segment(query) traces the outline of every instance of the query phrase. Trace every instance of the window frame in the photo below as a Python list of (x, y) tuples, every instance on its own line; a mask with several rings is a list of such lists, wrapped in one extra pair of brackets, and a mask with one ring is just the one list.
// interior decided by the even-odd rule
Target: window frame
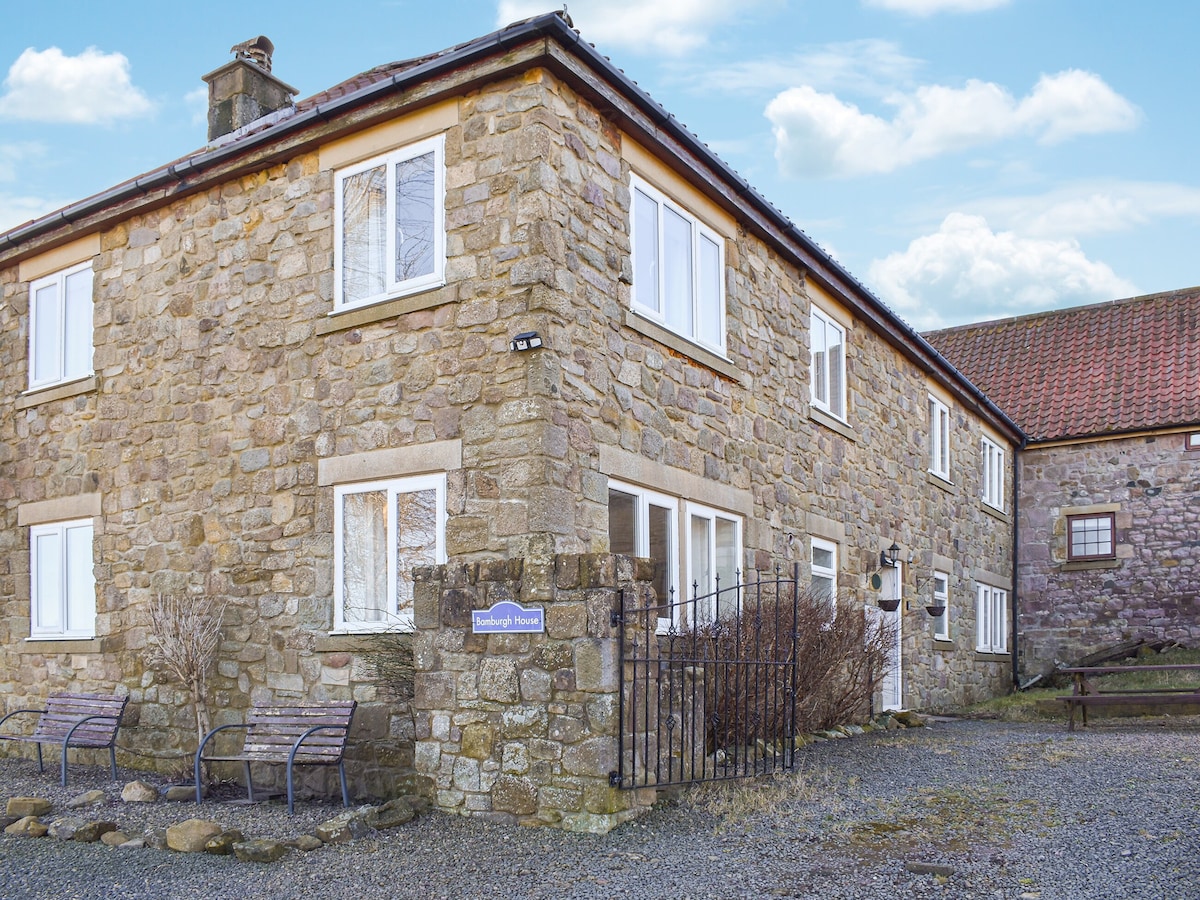
[[(334, 176), (334, 315), (443, 286), (446, 282), (446, 253), (447, 243), (445, 209), (445, 135), (438, 135), (404, 145), (336, 170)], [(380, 166), (385, 167), (386, 202), (384, 260), (385, 258), (384, 288), (381, 292), (351, 301), (346, 301), (344, 270), (345, 211), (344, 186), (347, 179)], [(433, 272), (402, 280), (395, 278), (396, 246), (396, 197), (395, 166), (431, 152), (434, 154), (433, 171)]]
[[(810, 399), (813, 406), (842, 422), (847, 422), (847, 329), (843, 324), (815, 303), (810, 303)], [(837, 383), (838, 387), (837, 396), (833, 396), (832, 386), (834, 381), (829, 363), (828, 334), (829, 329), (839, 335), (841, 350)], [(818, 351), (816, 344), (817, 329), (815, 324), (819, 321), (821, 325), (822, 350)], [(818, 379), (818, 352), (825, 353), (825, 361)], [(819, 385), (824, 385), (826, 396), (822, 397), (819, 391)]]
[[(1117, 536), (1114, 511), (1072, 514), (1066, 516), (1066, 545), (1068, 562), (1106, 561), (1116, 559)], [(1103, 520), (1108, 522), (1108, 532), (1109, 538), (1107, 551), (1091, 554), (1075, 554), (1075, 524), (1084, 522), (1088, 520)]]
[[(56, 271), (29, 281), (29, 296), (28, 391), (35, 391), (79, 380), (94, 375), (94, 270), (92, 261), (88, 260)], [(88, 356), (86, 365), (72, 366), (69, 360), (68, 333), (67, 280), (85, 271), (89, 273), (87, 297), (88, 318), (86, 327)], [(38, 379), (37, 375), (41, 362), (37, 341), (46, 326), (39, 324), (37, 292), (53, 285), (56, 290), (56, 313), (58, 317), (55, 337), (57, 369), (54, 374)]]
[[(828, 620), (831, 624), (836, 619), (837, 613), (839, 558), (838, 543), (810, 535), (810, 551), (809, 555), (810, 563), (809, 582), (810, 590), (813, 590), (813, 584), (817, 577), (826, 578), (830, 581), (830, 590), (828, 600)], [(817, 550), (829, 551), (832, 557), (832, 567), (819, 566), (815, 559)]]
[(981, 439), (981, 473), (982, 485), (981, 498), (983, 503), (1002, 512), (1005, 507), (1004, 487), (1005, 475), (1004, 463), (1005, 457), (1004, 448), (984, 435)]
[[(720, 588), (723, 596), (726, 590), (741, 583), (742, 560), (744, 552), (744, 521), (742, 516), (687, 500), (684, 503), (684, 515), (683, 530), (685, 545), (684, 561), (686, 574), (685, 588), (688, 592), (689, 603), (693, 598), (709, 596), (715, 592), (720, 567), (717, 543), (717, 521), (731, 523), (734, 529), (733, 568), (734, 585), (725, 585)], [(709, 523), (705, 552), (712, 563), (707, 574), (695, 571), (699, 561), (699, 551), (694, 547), (692, 523), (694, 517)], [(693, 604), (697, 622), (692, 624), (705, 624), (718, 617), (726, 618), (725, 608), (716, 610), (717, 616), (701, 617), (701, 611)], [(741, 608), (741, 590), (737, 593), (734, 608), (727, 615), (737, 615)]]
[[(725, 283), (725, 239), (679, 202), (635, 173), (631, 173), (630, 196), (630, 242), (631, 264), (634, 274), (631, 295), (631, 310), (687, 341), (725, 357), (727, 348), (727, 301)], [(667, 267), (665, 263), (665, 216), (661, 213), (665, 207), (687, 223), (689, 228), (690, 269), (691, 333), (668, 320), (667, 305)], [(638, 272), (639, 268), (638, 249), (640, 240), (637, 196), (639, 192), (657, 205), (655, 228), (655, 256), (653, 263), (655, 279), (655, 306), (648, 305), (639, 285)], [(716, 282), (708, 290), (715, 288), (717, 310), (713, 311), (719, 335), (716, 341), (708, 339), (703, 333), (702, 323), (705, 319), (702, 244), (707, 239), (716, 250)]]
[(933, 394), (928, 394), (929, 430), (928, 471), (946, 481), (950, 481), (951, 463), (950, 430), (950, 413), (949, 406)]
[[(948, 571), (934, 570), (932, 574), (932, 597), (934, 606), (940, 605), (945, 607), (942, 615), (933, 618), (935, 640), (950, 641), (950, 577)], [(939, 580), (942, 584), (939, 589)]]
[(665, 565), (667, 597), (658, 597), (658, 603), (668, 605), (669, 616), (659, 617), (658, 631), (662, 632), (671, 627), (678, 627), (681, 596), (678, 583), (679, 573), (679, 536), (679, 498), (610, 478), (608, 482), (608, 490), (632, 496), (635, 501), (635, 530), (634, 539), (636, 556), (650, 559), (650, 509), (652, 505), (666, 510), (669, 516), (667, 558)]
[[(91, 639), (96, 637), (96, 596), (94, 544), (95, 539), (94, 520), (90, 518), (31, 524), (29, 536), (30, 570), (30, 640), (68, 640)], [(58, 604), (57, 619), (61, 624), (54, 628), (43, 624), (49, 599), (45, 596), (48, 588), (41, 577), (44, 563), (41, 536), (59, 538), (58, 558), (54, 562), (55, 574), (58, 579), (55, 589)], [(72, 560), (69, 543), (69, 532), (87, 531), (88, 564), (84, 572), (72, 572)], [(83, 604), (72, 611), (72, 588), (80, 591)], [(86, 620), (86, 626), (75, 624), (76, 619)]]
[(981, 653), (1000, 654), (1008, 654), (1008, 590), (983, 583), (978, 583), (977, 588), (976, 626), (976, 651)]
[[(413, 611), (400, 608), (398, 549), (397, 545), (396, 498), (401, 494), (434, 489), (436, 524), (433, 565), (446, 563), (445, 539), (447, 518), (446, 505), (446, 473), (434, 473), (334, 485), (334, 633), (342, 634), (373, 633), (411, 629), (415, 626)], [(385, 526), (388, 573), (387, 580), (387, 607), (384, 611), (384, 619), (378, 623), (347, 620), (346, 616), (345, 577), (346, 550), (344, 536), (344, 499), (347, 495), (387, 491), (387, 520)]]

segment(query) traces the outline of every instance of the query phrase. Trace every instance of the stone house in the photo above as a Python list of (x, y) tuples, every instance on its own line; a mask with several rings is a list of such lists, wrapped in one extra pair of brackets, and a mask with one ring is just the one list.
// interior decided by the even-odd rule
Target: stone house
[[(270, 71), (269, 42), (259, 39), (210, 76), (210, 141), (203, 150), (0, 236), (0, 348), (6, 409), (0, 420), (0, 684), (12, 704), (67, 687), (129, 691), (136, 717), (121, 744), (143, 764), (187, 750), (191, 718), (180, 690), (147, 661), (147, 604), (157, 594), (206, 595), (228, 605), (213, 687), (217, 722), (238, 721), (250, 702), (353, 697), (360, 701), (350, 773), (360, 790), (383, 793), (414, 769), (444, 809), (603, 830), (637, 805), (610, 787), (617, 722), (616, 632), (610, 620), (616, 588), (705, 591), (750, 570), (798, 564), (804, 581), (873, 608), (882, 595), (903, 599), (893, 617), (902, 635), (881, 705), (941, 709), (1004, 692), (1012, 684), (1013, 459), (1022, 431), (932, 348), (553, 13), (423, 58), (378, 67), (303, 101)], [(382, 696), (362, 655), (375, 632), (412, 626), (416, 695), (411, 708)], [(502, 600), (544, 610), (544, 633), (475, 633), (470, 614)]]
[(1195, 288), (952, 328), (925, 337), (1021, 425), (1028, 443), (1018, 455), (1018, 649), (1021, 677), (1030, 678), (1095, 650), (1137, 638), (1176, 640), (1194, 646), (1200, 637), (1200, 383), (1200, 289)]

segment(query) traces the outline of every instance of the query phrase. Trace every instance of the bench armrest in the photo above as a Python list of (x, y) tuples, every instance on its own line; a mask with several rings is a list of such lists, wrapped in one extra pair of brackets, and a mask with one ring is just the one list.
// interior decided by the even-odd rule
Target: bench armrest
[(300, 735), (294, 743), (288, 757), (288, 765), (291, 766), (295, 756), (302, 748), (303, 742), (310, 736), (321, 731), (333, 730), (348, 735), (348, 726), (336, 725), (318, 725), (310, 728)]
[(208, 732), (201, 741), (196, 752), (194, 760), (194, 782), (196, 793), (196, 801), (199, 805), (202, 801), (201, 765), (203, 760), (203, 751), (208, 742), (218, 733), (226, 730), (249, 728), (248, 724), (235, 723), (216, 727)]
[(24, 713), (32, 713), (43, 714), (48, 711), (44, 709), (19, 709), (11, 712), (0, 718), (0, 726), (11, 717)]

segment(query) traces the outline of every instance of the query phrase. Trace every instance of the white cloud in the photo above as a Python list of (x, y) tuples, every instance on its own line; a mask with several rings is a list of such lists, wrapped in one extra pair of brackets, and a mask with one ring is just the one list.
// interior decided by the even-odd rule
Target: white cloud
[(1134, 295), (1138, 291), (1132, 283), (1116, 275), (1108, 265), (1089, 259), (1075, 240), (1025, 237), (1010, 231), (995, 232), (983, 217), (954, 212), (947, 216), (936, 233), (914, 239), (906, 250), (871, 263), (867, 278), (881, 297), (921, 330), (1074, 304)]
[(1186, 184), (1106, 180), (1065, 185), (1044, 195), (1003, 197), (980, 201), (974, 204), (975, 210), (993, 221), (1028, 235), (1040, 237), (1075, 236), (1121, 232), (1165, 218), (1187, 218), (1200, 220), (1200, 188)]
[(864, 0), (864, 5), (923, 17), (943, 12), (975, 13), (1006, 6), (1011, 0)]
[(4, 232), (60, 208), (65, 205), (63, 200), (48, 200), (39, 197), (16, 195), (0, 192), (0, 233)]
[(776, 137), (776, 158), (785, 173), (800, 176), (850, 176), (886, 173), (923, 160), (1023, 134), (1032, 134), (1044, 142), (1057, 142), (1077, 134), (1130, 129), (1138, 123), (1138, 110), (1092, 73), (1071, 70), (1042, 78), (1028, 96), (1018, 102), (999, 84), (972, 79), (960, 88), (932, 85), (922, 86), (910, 94), (895, 94), (885, 99), (896, 111), (890, 122), (810, 86), (793, 87), (774, 97), (765, 110)]
[(187, 93), (183, 99), (186, 108), (191, 111), (191, 125), (207, 125), (209, 91), (207, 86), (197, 88)]
[(750, 93), (802, 84), (828, 90), (847, 90), (862, 94), (881, 95), (889, 91), (881, 86), (909, 81), (923, 62), (903, 54), (894, 42), (877, 39), (863, 39), (849, 42), (833, 43), (785, 58), (747, 60), (718, 68), (708, 67), (696, 75), (696, 83), (704, 89), (729, 93)]
[(11, 66), (4, 84), (6, 92), (0, 99), (0, 116), (24, 120), (92, 124), (145, 115), (154, 108), (147, 97), (131, 83), (129, 60), (120, 53), (106, 54), (94, 48), (88, 48), (77, 56), (67, 56), (56, 46), (43, 51), (27, 48)]
[[(741, 19), (748, 9), (762, 0), (744, 0), (740, 3), (731, 3), (726, 0), (573, 0), (568, 5), (571, 19), (587, 39), (601, 45), (622, 46), (641, 52), (679, 56), (696, 50), (706, 44), (711, 31), (726, 21)], [(562, 8), (560, 3), (548, 3), (543, 0), (501, 0), (498, 5), (497, 27)]]

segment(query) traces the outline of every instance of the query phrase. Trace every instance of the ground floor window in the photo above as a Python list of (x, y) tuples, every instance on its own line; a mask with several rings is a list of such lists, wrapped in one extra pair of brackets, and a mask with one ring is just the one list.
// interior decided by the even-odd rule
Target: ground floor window
[(996, 587), (980, 584), (978, 588), (977, 621), (977, 650), (981, 652), (996, 653), (1007, 653), (1007, 632), (1008, 614), (1007, 591)]
[(813, 537), (811, 544), (810, 588), (814, 598), (824, 604), (830, 621), (836, 617), (838, 553), (836, 543)]
[(1115, 559), (1115, 515), (1109, 512), (1068, 516), (1068, 560)]
[(446, 482), (444, 473), (349, 485), (335, 486), (335, 631), (376, 631), (413, 626), (413, 567), (441, 564), (445, 561)]
[[(654, 561), (654, 587), (663, 611), (659, 624), (660, 630), (687, 624), (680, 612), (694, 596), (702, 598), (696, 605), (695, 618), (697, 622), (711, 621), (718, 615), (732, 614), (737, 608), (737, 593), (725, 591), (737, 585), (742, 551), (742, 517), (644, 488), (609, 480), (609, 536), (611, 552), (648, 558)], [(711, 597), (719, 586), (722, 592), (719, 598)]]
[(950, 616), (949, 593), (949, 576), (946, 572), (934, 571), (933, 575), (932, 606), (944, 608), (942, 614), (933, 618), (934, 634), (934, 639), (946, 641), (950, 640), (949, 620)]
[(93, 553), (93, 527), (91, 519), (34, 525), (30, 528), (31, 615), (31, 637), (43, 639), (70, 638), (91, 638), (95, 636), (96, 604)]

